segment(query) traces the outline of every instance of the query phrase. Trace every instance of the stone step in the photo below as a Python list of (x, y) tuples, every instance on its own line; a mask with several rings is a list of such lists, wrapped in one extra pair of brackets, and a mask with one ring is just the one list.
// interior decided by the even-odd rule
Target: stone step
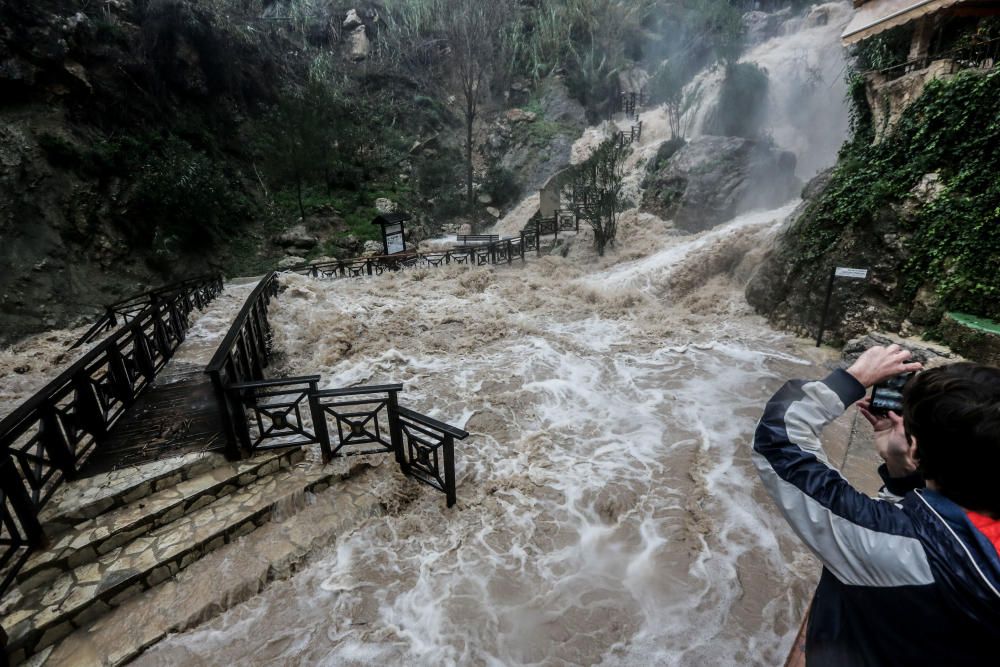
[(65, 531), (46, 550), (37, 552), (30, 557), (18, 575), (19, 589), (23, 595), (42, 584), (52, 581), (65, 571), (90, 563), (98, 557), (154, 529), (167, 524), (281, 468), (286, 468), (302, 460), (304, 452), (301, 448), (269, 452), (240, 462), (224, 462), (209, 471), (135, 501), (86, 520)]
[(67, 482), (60, 487), (40, 513), (40, 519), (50, 540), (62, 532), (85, 520), (92, 519), (108, 511), (132, 503), (158, 491), (174, 486), (179, 483), (205, 473), (225, 462), (225, 457), (219, 452), (197, 452), (146, 463)]
[(292, 503), (306, 491), (325, 490), (336, 473), (335, 467), (304, 463), (262, 478), (170, 523), (137, 538), (128, 544), (109, 551), (94, 562), (83, 565), (61, 575), (45, 589), (35, 589), (24, 596), (0, 622), (8, 634), (8, 652), (14, 663), (57, 642), (75, 629), (89, 624), (136, 594), (159, 584), (208, 553), (236, 538), (247, 534), (270, 519), (274, 507)]
[[(394, 504), (403, 506), (422, 491), (403, 476), (378, 468), (393, 463), (387, 461), (375, 465), (355, 464), (330, 487), (299, 507), (295, 513), (275, 520), (203, 557), (166, 582), (127, 601), (90, 625), (76, 630), (57, 644), (31, 657), (32, 667), (114, 667), (128, 663), (169, 635), (195, 628), (253, 597), (272, 582), (289, 578), (312, 558), (321, 554), (338, 540), (369, 519), (385, 514), (384, 497), (392, 497)], [(151, 655), (148, 664), (178, 664), (170, 659)], [(279, 662), (261, 655), (261, 665)], [(374, 493), (377, 481), (381, 491)]]

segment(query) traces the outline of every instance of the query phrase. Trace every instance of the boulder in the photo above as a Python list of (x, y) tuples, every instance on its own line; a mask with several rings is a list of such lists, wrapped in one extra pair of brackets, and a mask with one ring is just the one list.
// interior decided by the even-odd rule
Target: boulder
[(295, 256), (289, 256), (284, 258), (278, 262), (278, 269), (285, 269), (290, 268), (301, 265), (306, 263), (306, 261), (303, 257)]
[(480, 204), (487, 205), (492, 204), (493, 200), (492, 196), (488, 193), (483, 192), (478, 195), (477, 199)]
[(360, 25), (349, 33), (348, 38), (348, 59), (353, 62), (360, 62), (365, 60), (369, 57), (371, 50), (371, 44), (366, 32), (365, 25)]
[(391, 200), (387, 198), (378, 198), (375, 202), (375, 207), (380, 214), (388, 214), (396, 211), (396, 204)]
[(367, 257), (381, 255), (384, 249), (382, 242), (372, 240), (368, 240), (364, 242), (363, 256)]
[(364, 25), (363, 21), (360, 16), (357, 10), (352, 8), (347, 12), (346, 17), (342, 25), (345, 31), (353, 31), (360, 26)]
[(507, 121), (514, 123), (534, 122), (537, 118), (537, 114), (533, 112), (517, 108), (515, 108), (507, 111), (504, 115)]
[(942, 340), (956, 351), (972, 361), (993, 366), (1000, 366), (1000, 323), (987, 319), (959, 313), (947, 313), (942, 319), (938, 331)]
[(888, 333), (872, 331), (862, 336), (849, 340), (844, 346), (841, 353), (841, 357), (845, 366), (849, 366), (866, 350), (875, 346), (888, 346), (892, 344), (897, 344), (911, 352), (913, 360), (918, 361), (926, 367), (932, 367), (957, 361), (957, 355), (947, 348), (924, 340), (904, 338)]
[(672, 218), (676, 226), (684, 231), (697, 232), (713, 227), (751, 209), (777, 206), (795, 197), (803, 186), (795, 174), (795, 155), (788, 152), (775, 150), (766, 144), (748, 139), (733, 137), (703, 136), (691, 140), (675, 152), (665, 163), (653, 162), (645, 180), (642, 208), (664, 218)]
[(500, 218), (501, 212), (496, 208), (491, 206), (486, 208), (486, 213), (494, 218)]
[(281, 247), (288, 248), (294, 247), (308, 249), (316, 246), (319, 242), (319, 238), (311, 234), (306, 230), (305, 226), (300, 224), (289, 229), (277, 236), (274, 240), (275, 244)]

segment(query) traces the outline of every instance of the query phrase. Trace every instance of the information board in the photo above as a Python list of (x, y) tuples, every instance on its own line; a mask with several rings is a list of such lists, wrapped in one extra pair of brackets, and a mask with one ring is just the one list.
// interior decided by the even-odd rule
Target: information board
[(866, 279), (868, 275), (868, 269), (840, 267), (836, 267), (835, 272), (835, 277), (858, 279)]
[(403, 235), (401, 232), (386, 235), (386, 245), (388, 254), (393, 254), (403, 252), (405, 248)]

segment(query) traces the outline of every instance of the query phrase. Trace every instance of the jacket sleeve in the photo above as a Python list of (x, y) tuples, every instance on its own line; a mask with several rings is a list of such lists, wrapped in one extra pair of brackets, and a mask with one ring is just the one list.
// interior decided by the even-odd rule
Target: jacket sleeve
[(892, 503), (875, 500), (856, 490), (828, 462), (819, 440), (820, 431), (865, 394), (864, 387), (846, 371), (836, 370), (821, 381), (792, 381), (783, 386), (769, 402), (755, 432), (753, 459), (764, 485), (793, 529), (838, 580), (845, 584), (882, 587), (929, 584), (934, 579), (922, 545), (917, 538), (910, 520), (901, 508)]

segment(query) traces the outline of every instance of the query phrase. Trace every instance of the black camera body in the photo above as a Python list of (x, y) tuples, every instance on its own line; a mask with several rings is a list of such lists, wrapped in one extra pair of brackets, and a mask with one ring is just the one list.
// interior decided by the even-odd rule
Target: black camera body
[(909, 372), (894, 376), (874, 386), (871, 398), (870, 410), (873, 414), (884, 415), (891, 411), (902, 415), (903, 407), (903, 389), (907, 382), (915, 373)]

